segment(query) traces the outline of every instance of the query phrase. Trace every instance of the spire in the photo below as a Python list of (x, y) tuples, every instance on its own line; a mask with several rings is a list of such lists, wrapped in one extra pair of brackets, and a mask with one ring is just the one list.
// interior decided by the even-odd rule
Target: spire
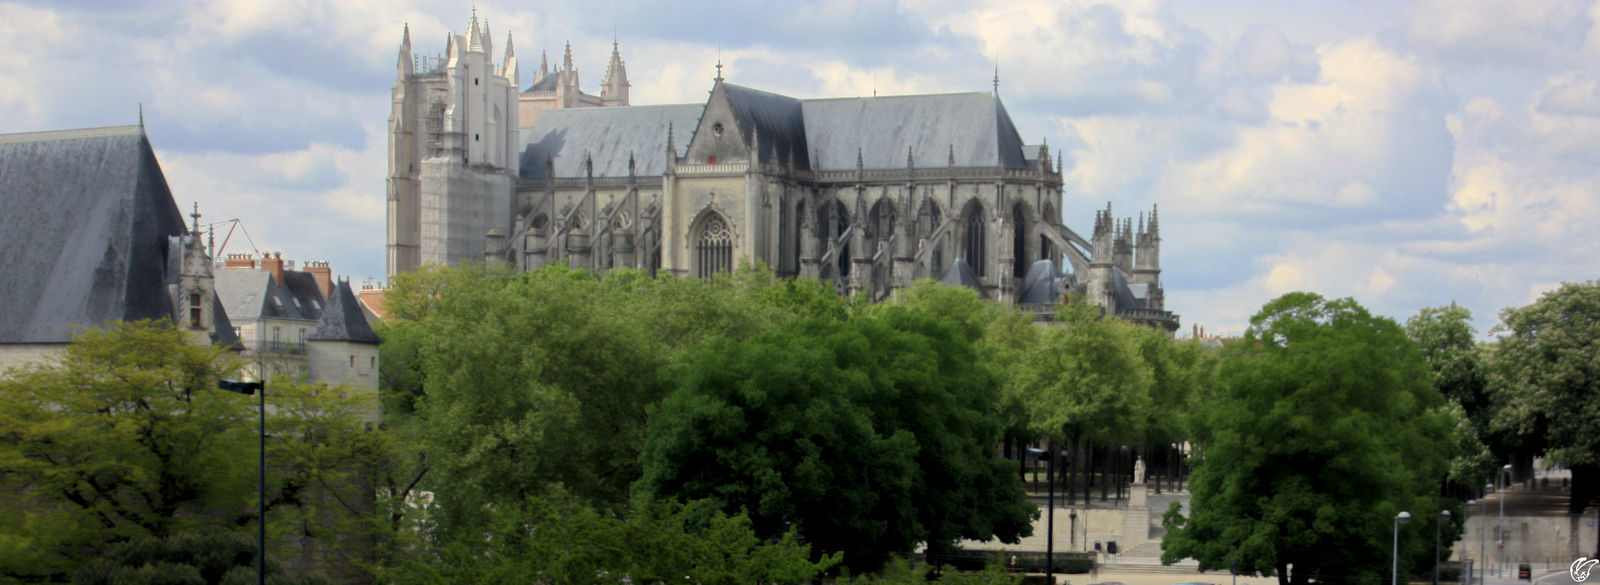
[(953, 146), (953, 142), (949, 148), (949, 153), (948, 166), (954, 169), (955, 165), (955, 155)]
[(142, 101), (138, 105), (138, 122), (141, 134), (143, 134), (145, 130), (144, 118), (143, 114), (142, 105)]
[(547, 52), (541, 49), (541, 59), (539, 73), (539, 79), (549, 75), (549, 70)]
[(998, 69), (998, 64), (996, 63), (994, 71), (993, 84), (993, 92), (997, 97), (998, 93), (999, 82), (1000, 84)]
[(484, 50), (482, 38), (483, 33), (480, 28), (476, 8), (474, 4), (467, 34), (467, 51), (480, 51)]
[(717, 73), (715, 78), (715, 81), (719, 82), (723, 81), (722, 71), (723, 67), (722, 62), (720, 58), (720, 48), (717, 62), (715, 66)]
[(574, 70), (570, 40), (565, 43), (565, 50), (563, 60), (563, 70), (570, 72)]
[(619, 42), (614, 38), (611, 56), (602, 85), (601, 97), (603, 105), (628, 105), (628, 89), (630, 85), (627, 79), (625, 64), (620, 55)]
[(501, 73), (505, 76), (510, 79), (513, 89), (520, 87), (520, 79), (519, 66), (515, 54), (512, 34), (508, 32), (507, 37), (507, 41), (504, 60)]
[(913, 152), (912, 147), (908, 145), (907, 154), (907, 169), (914, 169)]
[(199, 229), (199, 225), (198, 221), (201, 216), (198, 211), (198, 202), (193, 202), (193, 210), (191, 214), (192, 220), (191, 234), (195, 236), (198, 240)]

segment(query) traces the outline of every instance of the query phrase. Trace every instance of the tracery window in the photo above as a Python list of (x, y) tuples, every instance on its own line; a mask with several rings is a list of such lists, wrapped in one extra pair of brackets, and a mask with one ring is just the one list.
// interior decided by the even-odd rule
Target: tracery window
[(982, 210), (978, 205), (971, 205), (965, 213), (966, 233), (964, 245), (964, 256), (976, 276), (981, 277), (985, 275), (985, 228)]
[(721, 215), (713, 212), (708, 215), (701, 228), (697, 244), (697, 276), (710, 279), (716, 272), (732, 272), (732, 235), (729, 227)]

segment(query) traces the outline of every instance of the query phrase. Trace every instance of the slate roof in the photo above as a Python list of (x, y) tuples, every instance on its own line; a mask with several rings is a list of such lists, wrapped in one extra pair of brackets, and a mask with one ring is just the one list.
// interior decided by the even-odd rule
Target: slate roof
[(284, 285), (279, 285), (273, 280), (269, 271), (251, 268), (223, 268), (215, 270), (214, 285), (217, 296), (232, 319), (251, 321), (264, 318), (316, 321), (323, 311), (324, 303), (313, 276), (308, 272), (284, 270)]
[(1061, 302), (1068, 280), (1059, 273), (1054, 262), (1048, 259), (1041, 259), (1035, 261), (1029, 268), (1024, 278), (1022, 291), (1017, 300), (1017, 304), (1057, 304)]
[[(947, 167), (953, 154), (956, 167), (1031, 168), (1037, 166), (1037, 147), (1027, 151), (1004, 105), (996, 95), (982, 92), (853, 98), (799, 99), (727, 83), (723, 86), (747, 144), (752, 129), (759, 129), (760, 161), (787, 164), (792, 151), (796, 165), (804, 169), (814, 165), (824, 171), (855, 170), (859, 151), (865, 169), (905, 169), (908, 151), (917, 168)], [(593, 157), (595, 177), (627, 177), (629, 153), (635, 155), (637, 176), (660, 176), (664, 171), (667, 127), (671, 121), (678, 149), (687, 147), (705, 104), (670, 105), (542, 110), (535, 126), (522, 129), (521, 177), (544, 178), (546, 157), (553, 158), (556, 177), (584, 177), (584, 154)]]
[(856, 98), (811, 99), (802, 101), (807, 144), (820, 158), (821, 171), (856, 169), (858, 148), (865, 169), (894, 169), (906, 167), (908, 149), (918, 168), (947, 167), (953, 150), (956, 167), (994, 167), (1001, 163), (1008, 168), (1027, 168), (1021, 140), (999, 97), (989, 93), (954, 93)]
[(341, 281), (335, 288), (329, 301), (315, 327), (307, 337), (308, 340), (321, 340), (344, 341), (376, 344), (381, 341), (371, 328), (360, 305), (350, 287), (348, 281)]
[(758, 130), (758, 160), (763, 163), (775, 162), (781, 164), (788, 164), (792, 152), (795, 165), (799, 168), (809, 168), (810, 164), (807, 143), (807, 125), (803, 110), (802, 100), (777, 94), (725, 83), (724, 87), (732, 110), (739, 123), (742, 139), (747, 146), (750, 142), (752, 132)]
[(169, 237), (184, 233), (184, 223), (148, 139), (138, 125), (74, 130), (0, 135), (0, 239), (0, 306), (0, 343), (64, 343), (73, 326), (97, 326), (109, 320), (171, 318), (171, 302), (165, 285)]
[(963, 286), (977, 291), (980, 296), (986, 296), (983, 287), (974, 272), (964, 258), (956, 258), (938, 279), (943, 283), (955, 286)]
[(559, 77), (555, 71), (539, 78), (524, 91), (529, 92), (553, 92), (558, 89)]
[(584, 177), (585, 154), (592, 157), (595, 177), (627, 177), (630, 153), (634, 158), (637, 176), (661, 176), (665, 171), (667, 133), (670, 124), (680, 151), (686, 146), (704, 108), (702, 104), (559, 109), (542, 110), (534, 127), (522, 129), (523, 148), (519, 175), (524, 178), (544, 178), (547, 157), (553, 159), (556, 177)]

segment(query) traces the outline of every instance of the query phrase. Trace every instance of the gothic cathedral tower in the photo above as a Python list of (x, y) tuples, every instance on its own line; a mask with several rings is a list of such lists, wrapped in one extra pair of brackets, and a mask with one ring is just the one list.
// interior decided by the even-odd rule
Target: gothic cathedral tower
[(510, 223), (511, 196), (518, 170), (518, 66), (509, 33), (503, 59), (496, 65), (487, 21), (480, 23), (475, 10), (465, 35), (448, 34), (444, 56), (413, 56), (408, 26), (404, 31), (397, 63), (397, 77), (392, 89), (392, 112), (389, 119), (390, 155), (387, 186), (388, 226), (388, 275), (411, 270), (425, 263), (453, 263), (482, 256), (484, 236), (490, 229), (502, 229)]

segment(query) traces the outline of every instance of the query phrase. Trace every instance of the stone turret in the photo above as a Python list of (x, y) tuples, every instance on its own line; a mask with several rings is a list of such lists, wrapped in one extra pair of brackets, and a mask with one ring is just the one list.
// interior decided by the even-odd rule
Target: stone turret
[(629, 105), (629, 85), (624, 62), (621, 57), (618, 41), (614, 40), (613, 49), (607, 71), (602, 83), (601, 94), (602, 106), (624, 106)]

